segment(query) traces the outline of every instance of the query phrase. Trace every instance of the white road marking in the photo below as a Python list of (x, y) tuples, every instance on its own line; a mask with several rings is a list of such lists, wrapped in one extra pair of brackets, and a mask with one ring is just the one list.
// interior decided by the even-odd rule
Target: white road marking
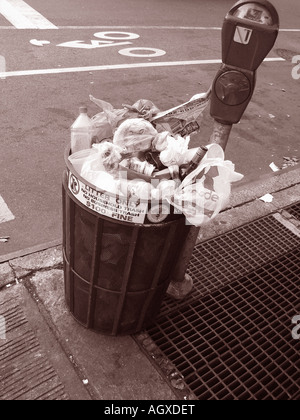
[(62, 43), (57, 45), (59, 47), (77, 48), (84, 49), (91, 49), (116, 46), (125, 45), (133, 44), (132, 43), (127, 41), (123, 42), (105, 41), (95, 40), (91, 40), (89, 44), (81, 40), (76, 40), (74, 41), (70, 41)]
[[(223, 29), (220, 27), (187, 27), (181, 26), (183, 27), (165, 26), (97, 26), (93, 25), (89, 26), (80, 26), (59, 26), (54, 29), (64, 29), (69, 30), (67, 29), (83, 30), (90, 29), (94, 30), (105, 29), (128, 29), (132, 30), (141, 29), (148, 30), (146, 29), (165, 30), (185, 30), (208, 31), (220, 31)], [(280, 32), (300, 32), (300, 28), (283, 28), (278, 30)], [(0, 26), (0, 30), (14, 30), (17, 28), (10, 26)]]
[[(73, 73), (80, 72), (88, 72), (95, 71), (116, 70), (125, 69), (146, 68), (157, 67), (178, 66), (200, 65), (213, 64), (220, 64), (223, 62), (219, 59), (213, 59), (209, 60), (203, 60), (181, 61), (155, 62), (151, 62), (128, 64), (105, 65), (99, 66), (78, 67), (64, 68), (41, 69), (33, 70), (16, 71), (4, 72), (0, 72), (0, 78), (12, 77), (51, 74)], [(287, 60), (279, 57), (277, 58), (267, 58), (263, 61), (268, 62), (283, 62)]]
[(1, 195), (0, 196), (0, 223), (2, 223), (15, 219), (15, 216), (12, 214), (7, 205), (3, 199)]
[(300, 32), (300, 29), (299, 29), (293, 28), (295, 29), (280, 29), (279, 32)]
[(104, 32), (98, 32), (94, 34), (95, 37), (108, 40), (114, 40), (112, 41), (119, 40), (123, 41), (126, 40), (130, 40), (137, 39), (141, 36), (139, 35), (134, 33), (122, 32), (110, 31), (106, 31)]
[[(186, 30), (207, 31), (221, 31), (223, 27), (198, 27), (180, 26), (176, 27), (172, 26), (58, 26), (59, 29), (96, 29), (130, 29), (128, 30), (142, 29), (169, 30)], [(300, 32), (300, 28), (280, 28), (278, 32)]]
[[(127, 40), (137, 39), (141, 36), (133, 33), (123, 32), (117, 32), (107, 31), (105, 32), (98, 32), (94, 34), (94, 36), (101, 39), (101, 41), (97, 40), (91, 40), (89, 44), (85, 43), (81, 40), (70, 41), (62, 43), (57, 45), (59, 47), (77, 48), (88, 49), (92, 49), (104, 47), (111, 47), (123, 45), (129, 45), (133, 43)], [(121, 42), (115, 42), (116, 40)], [(114, 34), (114, 36), (111, 35)]]
[(167, 53), (163, 50), (162, 50), (154, 48), (140, 47), (136, 47), (134, 48), (128, 48), (120, 50), (119, 49), (119, 54), (126, 56), (133, 57), (149, 57), (147, 58), (153, 57), (157, 57), (165, 55)]
[(196, 27), (174, 26), (145, 26), (141, 25), (131, 26), (96, 26), (92, 25), (94, 26), (59, 26), (59, 29), (113, 29), (128, 29), (132, 30), (139, 29), (154, 29), (161, 30), (159, 29), (166, 30), (214, 30), (219, 31), (223, 29), (220, 27)]
[(0, 0), (0, 12), (15, 28), (20, 29), (59, 29), (34, 9), (22, 0)]

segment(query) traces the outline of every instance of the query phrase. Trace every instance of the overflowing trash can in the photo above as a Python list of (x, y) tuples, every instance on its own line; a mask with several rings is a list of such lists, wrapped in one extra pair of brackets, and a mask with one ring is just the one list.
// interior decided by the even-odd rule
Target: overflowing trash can
[(160, 112), (154, 104), (147, 100), (141, 100), (132, 106), (124, 105), (122, 109), (114, 109), (112, 105), (93, 97), (89, 98), (103, 110), (91, 119), (87, 116), (87, 107), (81, 107), (79, 116), (71, 128), (71, 142), (65, 152), (66, 169), (63, 182), (63, 252), (66, 302), (75, 319), (86, 327), (103, 334), (116, 335), (136, 333), (155, 320), (183, 250), (191, 228), (210, 222), (221, 210), (229, 198), (231, 182), (241, 179), (242, 175), (236, 173), (232, 162), (224, 160), (224, 153), (220, 145), (201, 145), (193, 149), (189, 149), (190, 134), (199, 130), (203, 111), (209, 103), (210, 91), (193, 96), (190, 101), (167, 111)]
[[(235, 164), (225, 159), (224, 152), (232, 126), (239, 122), (253, 94), (257, 69), (273, 46), (280, 30), (277, 10), (266, 0), (238, 1), (225, 16), (222, 33), (222, 64), (209, 91), (194, 95), (189, 101), (162, 112), (150, 100), (140, 99), (132, 105), (124, 105), (116, 110), (113, 105), (90, 95), (90, 100), (102, 111), (90, 118), (86, 107), (80, 107), (80, 114), (71, 127), (71, 143), (65, 154), (66, 169), (63, 182), (63, 249), (66, 302), (75, 319), (88, 328), (104, 334), (115, 335), (135, 333), (154, 321), (173, 275), (177, 279), (183, 277), (198, 234), (197, 228), (213, 220), (228, 203), (231, 191), (231, 183), (242, 179), (243, 175), (235, 172)], [(197, 148), (190, 149), (189, 144), (193, 134), (199, 134), (204, 111), (209, 104), (214, 123), (213, 134), (202, 144), (197, 137)]]

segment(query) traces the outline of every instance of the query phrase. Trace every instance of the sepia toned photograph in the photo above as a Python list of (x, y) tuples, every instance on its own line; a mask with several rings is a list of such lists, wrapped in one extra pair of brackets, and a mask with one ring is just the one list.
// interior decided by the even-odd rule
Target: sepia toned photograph
[(99, 401), (99, 415), (119, 415), (134, 418), (152, 415), (203, 416), (202, 401), (300, 400), (300, 125), (300, 2), (291, 0), (0, 0), (0, 124), (1, 128), (0, 177), (0, 401)]

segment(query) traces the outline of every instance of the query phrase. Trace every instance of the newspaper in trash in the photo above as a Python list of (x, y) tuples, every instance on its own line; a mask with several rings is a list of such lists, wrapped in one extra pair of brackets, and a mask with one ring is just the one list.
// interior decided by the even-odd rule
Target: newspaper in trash
[(195, 95), (189, 101), (168, 110), (159, 113), (150, 120), (159, 132), (166, 131), (174, 135), (178, 134), (183, 137), (185, 137), (190, 134), (199, 130), (203, 112), (209, 103), (211, 94), (211, 89), (208, 92)]

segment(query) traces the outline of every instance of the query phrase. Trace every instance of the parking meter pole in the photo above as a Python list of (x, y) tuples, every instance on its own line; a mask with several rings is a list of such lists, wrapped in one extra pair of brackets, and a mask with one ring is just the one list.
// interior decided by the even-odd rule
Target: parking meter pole
[(229, 138), (232, 129), (232, 125), (230, 124), (224, 124), (214, 120), (213, 132), (210, 139), (210, 144), (216, 144), (220, 145), (223, 149), (225, 151)]
[[(222, 30), (222, 65), (217, 73), (212, 86), (210, 114), (215, 121), (210, 143), (217, 143), (225, 150), (233, 124), (239, 122), (252, 97), (256, 82), (256, 71), (274, 45), (279, 31), (279, 16), (274, 6), (267, 0), (239, 0), (230, 10), (225, 17)], [(199, 228), (193, 227), (190, 231), (173, 273), (171, 283), (167, 293), (173, 297), (179, 299), (184, 297), (192, 290), (193, 284), (192, 280), (186, 272), (199, 234)]]
[[(193, 283), (191, 276), (186, 272), (199, 236), (200, 228), (193, 225), (189, 231), (188, 235), (185, 240), (185, 243), (181, 251), (181, 253), (177, 263), (173, 271), (172, 280), (166, 293), (172, 297), (179, 300), (182, 299), (192, 291)], [(225, 150), (230, 134), (232, 127), (230, 124), (225, 124), (215, 121), (214, 123), (213, 132), (210, 139), (210, 144), (218, 144)]]

